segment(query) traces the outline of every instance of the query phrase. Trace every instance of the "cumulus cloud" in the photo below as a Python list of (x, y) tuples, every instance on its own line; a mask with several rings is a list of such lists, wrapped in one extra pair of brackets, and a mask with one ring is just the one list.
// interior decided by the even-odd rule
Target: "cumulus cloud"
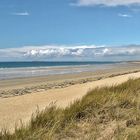
[(12, 15), (19, 16), (29, 16), (30, 15), (29, 12), (15, 12), (17, 13), (12, 13)]
[(140, 4), (140, 0), (77, 0), (77, 5), (80, 6), (90, 6), (94, 5), (92, 6), (97, 5), (112, 6), (110, 7), (114, 6), (112, 7), (117, 6), (124, 6), (133, 5)]
[(78, 60), (79, 58), (82, 60), (98, 60), (98, 58), (104, 58), (107, 60), (111, 59), (109, 58), (111, 57), (115, 59), (117, 57), (123, 60), (124, 57), (135, 58), (136, 56), (139, 57), (140, 55), (140, 46), (128, 46), (116, 47), (98, 46), (93, 45), (89, 46), (70, 46), (72, 47), (64, 46), (30, 46), (19, 48), (0, 49), (0, 61), (3, 60), (31, 60), (29, 61), (36, 60)]
[(81, 57), (85, 55), (86, 51), (91, 50), (97, 48), (96, 46), (92, 45), (90, 46), (71, 46), (73, 47), (67, 46), (45, 46), (37, 48), (32, 47), (31, 46), (29, 50), (29, 47), (27, 51), (24, 55), (25, 56), (29, 56), (33, 57), (31, 56), (42, 57)]

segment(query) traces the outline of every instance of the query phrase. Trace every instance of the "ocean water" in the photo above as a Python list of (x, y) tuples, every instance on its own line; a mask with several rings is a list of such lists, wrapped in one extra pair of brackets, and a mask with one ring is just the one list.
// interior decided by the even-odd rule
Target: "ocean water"
[(0, 80), (4, 79), (19, 78), (30, 77), (39, 76), (43, 76), (61, 74), (66, 74), (84, 72), (93, 71), (101, 69), (108, 69), (115, 65), (121, 63), (119, 62), (0, 62)]
[(17, 68), (32, 67), (46, 67), (61, 66), (73, 66), (88, 65), (96, 65), (94, 64), (98, 65), (109, 64), (120, 63), (118, 62), (92, 62), (88, 61), (90, 62), (0, 62), (0, 68)]

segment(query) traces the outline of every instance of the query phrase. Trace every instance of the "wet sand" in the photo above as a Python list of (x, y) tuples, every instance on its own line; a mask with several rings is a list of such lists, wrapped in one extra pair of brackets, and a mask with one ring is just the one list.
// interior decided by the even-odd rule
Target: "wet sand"
[(117, 65), (109, 69), (103, 69), (97, 70), (93, 72), (85, 72), (69, 74), (50, 75), (46, 76), (35, 77), (21, 78), (12, 79), (6, 80), (0, 80), (0, 98), (5, 98), (13, 96), (17, 96), (27, 94), (29, 94), (40, 91), (45, 90), (45, 91), (50, 89), (63, 88), (68, 86), (73, 85), (80, 83), (85, 83), (102, 79), (109, 77), (117, 76), (118, 75), (131, 73), (140, 71), (140, 64), (138, 63), (132, 62), (134, 63), (130, 62), (122, 65)]

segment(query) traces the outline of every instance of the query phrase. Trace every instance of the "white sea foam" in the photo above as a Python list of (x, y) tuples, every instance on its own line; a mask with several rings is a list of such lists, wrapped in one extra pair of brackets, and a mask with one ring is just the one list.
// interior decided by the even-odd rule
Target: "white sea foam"
[(96, 64), (94, 65), (89, 65), (73, 66), (63, 66), (47, 67), (33, 67), (17, 68), (0, 68), (0, 79), (4, 79), (19, 78), (27, 77), (42, 76), (53, 75), (62, 74), (79, 73), (79, 72), (94, 71), (100, 69), (106, 69), (112, 67), (113, 64), (109, 64), (101, 65)]

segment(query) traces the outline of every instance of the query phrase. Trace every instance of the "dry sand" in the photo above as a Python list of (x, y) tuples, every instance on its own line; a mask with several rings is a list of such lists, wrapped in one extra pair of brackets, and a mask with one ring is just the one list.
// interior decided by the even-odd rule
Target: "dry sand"
[(0, 129), (5, 128), (11, 131), (11, 133), (14, 129), (15, 123), (18, 123), (21, 118), (25, 124), (26, 123), (28, 122), (30, 118), (32, 113), (36, 111), (37, 106), (42, 110), (52, 102), (56, 102), (56, 105), (60, 107), (65, 107), (75, 100), (78, 99), (82, 98), (89, 90), (95, 88), (95, 87), (108, 86), (119, 84), (120, 84), (126, 81), (130, 78), (140, 78), (140, 72), (136, 72), (138, 73), (124, 74), (126, 75), (117, 76), (109, 78), (103, 79), (96, 81), (80, 84), (72, 85), (68, 87), (57, 89), (51, 89), (47, 91), (40, 92), (29, 94), (7, 98), (0, 98)]

